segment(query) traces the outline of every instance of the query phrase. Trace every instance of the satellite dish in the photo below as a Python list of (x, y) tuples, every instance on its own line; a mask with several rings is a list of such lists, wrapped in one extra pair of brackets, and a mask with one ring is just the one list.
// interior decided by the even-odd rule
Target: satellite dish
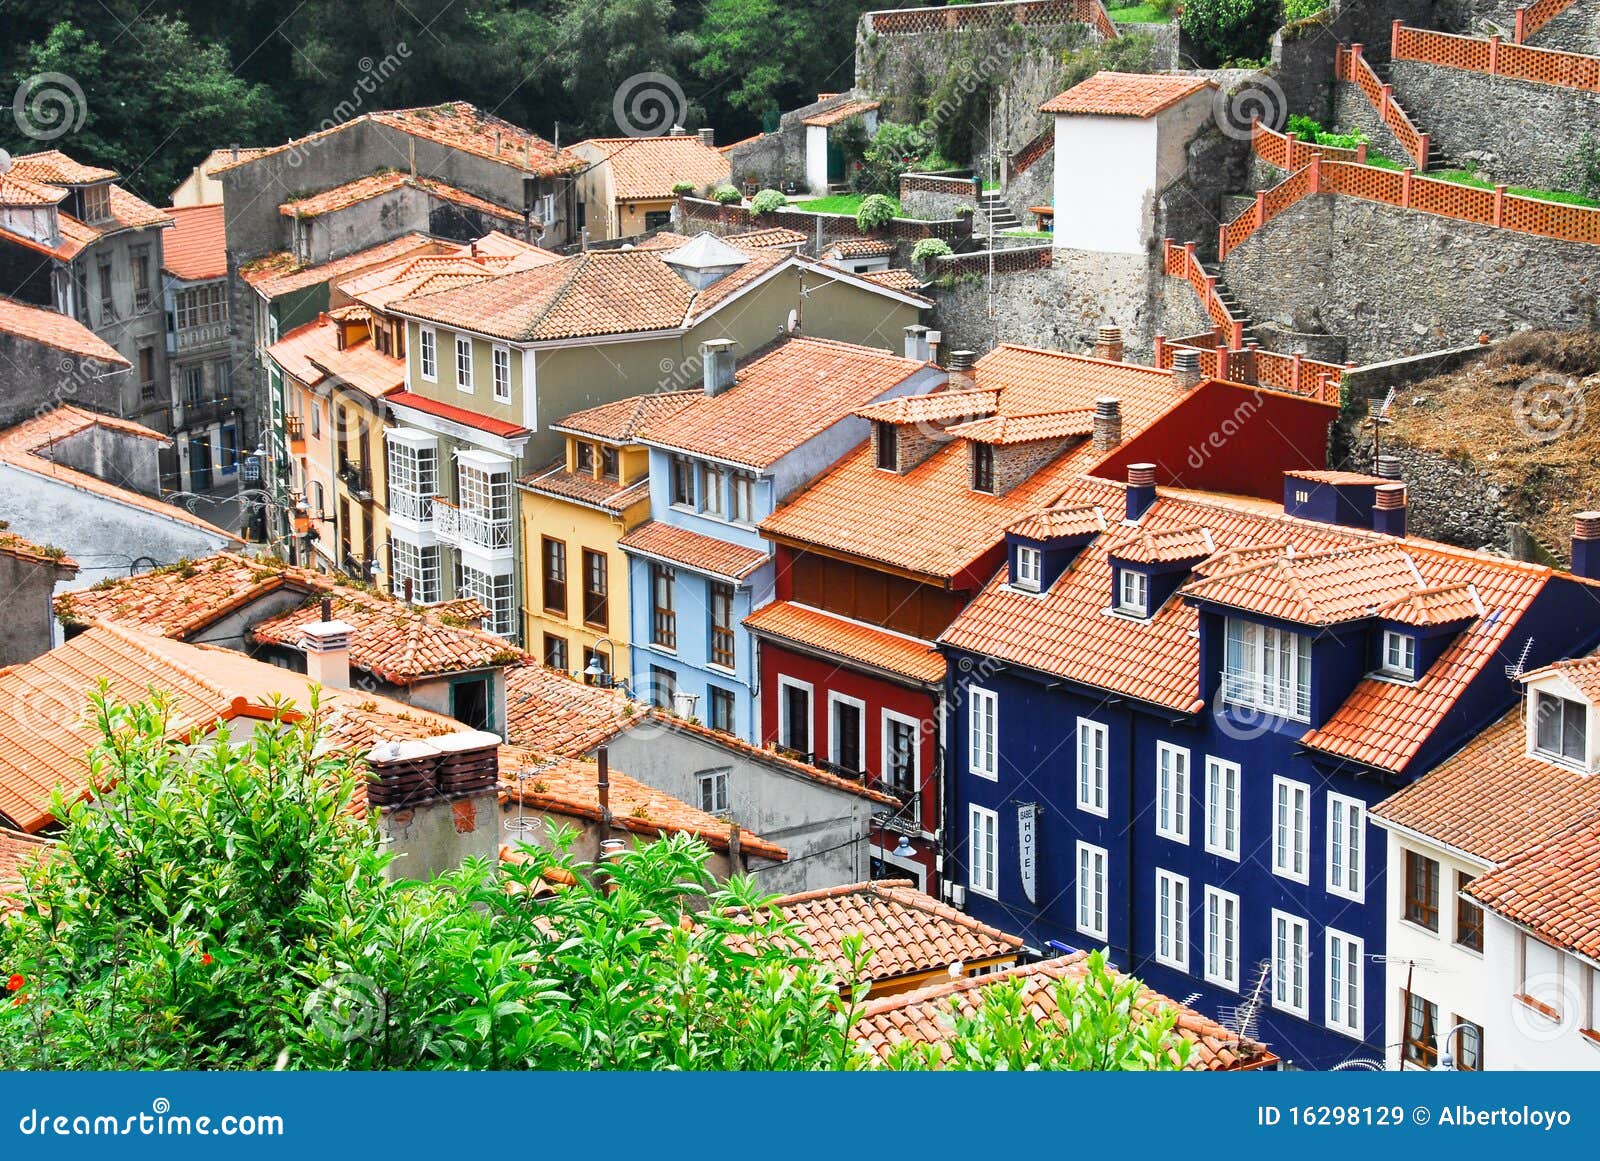
[(791, 309), (788, 315), (786, 326), (786, 333), (791, 334), (795, 334), (799, 332), (800, 328), (800, 317), (797, 310)]

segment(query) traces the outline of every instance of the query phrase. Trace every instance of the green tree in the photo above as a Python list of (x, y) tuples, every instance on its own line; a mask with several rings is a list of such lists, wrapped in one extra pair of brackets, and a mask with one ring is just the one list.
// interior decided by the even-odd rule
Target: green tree
[(1271, 38), (1282, 21), (1282, 0), (1186, 0), (1179, 21), (1181, 30), (1213, 64), (1219, 65), (1238, 60), (1254, 60), (1267, 56)]

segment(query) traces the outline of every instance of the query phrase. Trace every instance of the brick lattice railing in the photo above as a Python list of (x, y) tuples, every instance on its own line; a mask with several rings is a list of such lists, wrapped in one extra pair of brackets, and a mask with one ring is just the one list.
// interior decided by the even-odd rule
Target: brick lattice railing
[(1430, 64), (1561, 87), (1593, 91), (1600, 89), (1600, 57), (1503, 42), (1501, 37), (1481, 38), (1406, 27), (1398, 19), (1392, 26), (1391, 59)]
[(1057, 25), (1082, 22), (1094, 26), (1105, 39), (1116, 39), (1118, 32), (1100, 0), (1007, 0), (997, 3), (982, 3), (866, 12), (863, 19), (866, 32), (879, 35), (906, 35), (958, 30)]
[(1166, 275), (1186, 279), (1194, 289), (1209, 317), (1223, 335), (1228, 337), (1230, 346), (1237, 348), (1243, 347), (1243, 321), (1234, 317), (1223, 301), (1217, 289), (1217, 279), (1206, 272), (1196, 254), (1195, 244), (1191, 242), (1180, 246), (1170, 238), (1164, 240), (1164, 271)]
[(899, 188), (902, 199), (908, 192), (921, 192), (975, 198), (980, 187), (971, 176), (966, 177), (919, 173), (904, 173), (899, 180)]
[(1303, 168), (1314, 154), (1326, 160), (1350, 161), (1365, 164), (1368, 147), (1364, 144), (1355, 149), (1302, 142), (1294, 133), (1278, 133), (1267, 128), (1256, 118), (1253, 122), (1252, 144), (1255, 154), (1268, 164), (1280, 169), (1294, 171)]
[(1203, 376), (1268, 388), (1333, 404), (1339, 403), (1341, 378), (1345, 367), (1309, 359), (1299, 354), (1285, 355), (1260, 349), (1255, 345), (1231, 349), (1220, 341), (1217, 331), (1171, 340), (1155, 335), (1153, 363), (1163, 370), (1171, 369), (1175, 350), (1188, 349), (1196, 351)]
[(1572, 5), (1576, 0), (1536, 0), (1534, 3), (1515, 9), (1514, 41), (1518, 44), (1523, 44), (1553, 19)]
[(1363, 46), (1358, 43), (1348, 46), (1336, 45), (1335, 71), (1337, 80), (1355, 84), (1366, 97), (1382, 121), (1420, 170), (1426, 171), (1429, 151), (1429, 136), (1418, 129), (1394, 98), (1392, 85), (1382, 82), (1363, 54)]
[(1037, 246), (1011, 247), (989, 251), (979, 251), (940, 257), (933, 261), (931, 271), (934, 276), (963, 275), (1009, 274), (1048, 268), (1052, 265), (1054, 248), (1051, 244)]
[[(819, 214), (791, 207), (781, 208), (762, 218), (755, 218), (747, 207), (739, 205), (724, 205), (704, 199), (679, 197), (679, 221), (686, 224), (698, 223), (736, 232), (779, 226), (796, 230), (815, 240), (820, 232), (824, 245), (845, 238), (863, 237), (854, 216), (842, 214)], [(926, 238), (936, 238), (952, 242), (971, 237), (972, 215), (964, 215), (950, 219), (932, 220), (893, 218), (887, 226), (872, 232), (872, 236), (898, 241), (914, 242)]]
[[(1256, 204), (1219, 229), (1219, 261), (1260, 228), (1302, 198), (1317, 193), (1340, 194), (1440, 216), (1570, 242), (1600, 245), (1600, 209), (1572, 205), (1508, 194), (1503, 183), (1491, 190), (1416, 176), (1411, 168), (1399, 171), (1348, 162), (1326, 160), (1314, 153), (1305, 166), (1271, 189), (1257, 194)], [(1258, 125), (1255, 136), (1257, 140), (1284, 136)], [(1167, 273), (1174, 274), (1173, 261), (1169, 248)]]
[(1012, 155), (1009, 174), (1013, 178), (1025, 172), (1054, 147), (1054, 127), (1052, 123), (1033, 139)]

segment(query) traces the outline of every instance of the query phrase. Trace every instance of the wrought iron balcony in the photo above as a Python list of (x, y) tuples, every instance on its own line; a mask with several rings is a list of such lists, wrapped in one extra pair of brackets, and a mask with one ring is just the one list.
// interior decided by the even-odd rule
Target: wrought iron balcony
[(354, 460), (346, 460), (341, 463), (338, 473), (339, 478), (347, 487), (358, 501), (367, 502), (373, 499), (373, 490), (371, 472), (369, 468)]

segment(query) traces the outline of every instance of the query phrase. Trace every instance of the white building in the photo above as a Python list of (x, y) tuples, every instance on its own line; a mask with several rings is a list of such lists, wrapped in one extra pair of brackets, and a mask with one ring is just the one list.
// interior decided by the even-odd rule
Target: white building
[[(1600, 1069), (1600, 1037), (1594, 1032), (1600, 957), (1600, 837), (1590, 836), (1587, 889), (1578, 874), (1556, 872), (1573, 855), (1563, 838), (1600, 815), (1600, 723), (1590, 724), (1600, 700), (1600, 656), (1560, 663), (1523, 675), (1524, 702), (1446, 761), (1371, 812), (1373, 823), (1389, 831), (1385, 1062), (1391, 1067), (1433, 1068), (1447, 1052), (1458, 1069)], [(1532, 881), (1540, 886), (1519, 896), (1516, 885)], [(1546, 881), (1534, 877), (1527, 867), (1546, 867)]]
[(1163, 189), (1186, 174), (1186, 146), (1211, 119), (1213, 82), (1198, 76), (1101, 72), (1042, 104), (1041, 112), (1054, 115), (1054, 246), (1060, 248), (1144, 256), (1154, 239), (1156, 200)]

